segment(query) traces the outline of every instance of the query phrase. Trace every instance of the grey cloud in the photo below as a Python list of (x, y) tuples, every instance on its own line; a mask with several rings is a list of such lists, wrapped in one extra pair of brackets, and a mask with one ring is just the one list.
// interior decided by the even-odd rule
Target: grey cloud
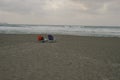
[[(114, 22), (114, 19), (117, 18), (120, 13), (120, 0), (0, 0), (0, 18), (3, 11), (2, 17), (7, 19), (3, 19), (5, 20), (8, 21), (8, 17), (10, 20), (9, 20), (10, 22), (12, 17), (14, 17), (14, 13), (17, 16), (16, 19), (13, 19), (12, 21), (17, 23), (17, 20), (15, 20), (18, 19), (22, 22), (20, 23), (30, 22), (31, 24), (31, 22), (35, 23), (40, 21), (44, 23), (52, 23), (56, 22), (66, 23), (70, 23), (77, 24), (81, 22), (82, 23), (95, 24), (94, 23), (95, 21), (97, 25), (100, 21), (106, 20), (107, 21), (111, 19), (113, 18), (113, 19), (112, 22)], [(113, 17), (111, 18), (114, 14), (115, 15), (114, 18)], [(8, 14), (4, 14), (5, 11)], [(98, 23), (97, 21), (98, 19)], [(111, 22), (110, 20), (109, 22)], [(109, 16), (106, 16), (107, 15)], [(37, 20), (39, 21), (36, 21)], [(45, 22), (46, 21), (48, 22)], [(88, 22), (85, 22), (86, 21)], [(93, 23), (92, 22), (93, 20)]]
[[(24, 13), (29, 14), (30, 12), (39, 13), (37, 14), (41, 13), (45, 13), (43, 14), (49, 13), (49, 14), (55, 10), (53, 9), (49, 9), (52, 7), (54, 7), (59, 4), (54, 5), (54, 1), (56, 3), (55, 1), (58, 1), (56, 0), (34, 0), (36, 1), (30, 0), (0, 0), (0, 10), (9, 12)], [(73, 6), (70, 7), (70, 5), (66, 6), (64, 6), (67, 4), (63, 3), (61, 3), (65, 5), (60, 5), (59, 5), (61, 9), (62, 6), (62, 9), (61, 10), (57, 10), (57, 12), (54, 12), (59, 14), (61, 11), (62, 10), (63, 11), (70, 10), (67, 12), (71, 11), (70, 12), (76, 8)], [(66, 1), (68, 3), (70, 2), (68, 1), (70, 0)]]
[(0, 10), (10, 12), (23, 13), (27, 13), (25, 14), (35, 11), (37, 11), (38, 7), (40, 12), (41, 9), (42, 10), (43, 1), (35, 0), (37, 1), (29, 0), (0, 0)]
[[(99, 14), (103, 13), (106, 14), (104, 13), (108, 14), (109, 12), (109, 14), (113, 13), (118, 14), (120, 13), (119, 10), (120, 12), (120, 4), (119, 6), (120, 2), (119, 0), (70, 0), (76, 3), (84, 4), (88, 9), (84, 12), (90, 14), (90, 13), (93, 14)], [(105, 12), (102, 12), (103, 11)]]
[(69, 0), (75, 2), (77, 2), (88, 3), (92, 4), (90, 3), (101, 3), (112, 2), (119, 1), (117, 0)]
[[(50, 9), (48, 9), (46, 8), (55, 7), (56, 5), (60, 6), (61, 9), (57, 10), (58, 11), (55, 13), (59, 14), (63, 14), (60, 12), (66, 13), (68, 12), (69, 14), (69, 12), (74, 13), (72, 12), (77, 13), (91, 14), (95, 14), (108, 13), (106, 12), (112, 13), (119, 13), (120, 10), (117, 9), (120, 9), (120, 5), (119, 7), (120, 1), (116, 0), (112, 1), (114, 0), (61, 0), (61, 3), (62, 4), (64, 5), (61, 5), (59, 3), (55, 5), (54, 6), (54, 2), (55, 2), (59, 1), (60, 2), (59, 0), (0, 0), (0, 10), (10, 12), (14, 12), (18, 13), (22, 14), (21, 13), (25, 14), (36, 13), (41, 14), (39, 13), (45, 14), (50, 12), (54, 10)], [(82, 5), (84, 8), (83, 10), (81, 7)], [(106, 11), (105, 10), (106, 7)], [(105, 12), (102, 12), (103, 11)]]

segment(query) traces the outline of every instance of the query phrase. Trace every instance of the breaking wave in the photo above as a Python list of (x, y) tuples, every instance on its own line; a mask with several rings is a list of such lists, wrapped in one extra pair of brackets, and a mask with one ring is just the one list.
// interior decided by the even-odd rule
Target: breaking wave
[(62, 34), (73, 35), (88, 36), (97, 36), (112, 37), (120, 37), (120, 26), (89, 26), (73, 25), (26, 25), (22, 24), (24, 25), (18, 24), (0, 24), (0, 33), (3, 34)]

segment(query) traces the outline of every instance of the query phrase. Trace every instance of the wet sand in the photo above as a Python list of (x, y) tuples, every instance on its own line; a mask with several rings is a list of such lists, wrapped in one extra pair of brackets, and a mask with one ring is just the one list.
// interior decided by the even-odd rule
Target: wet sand
[(56, 41), (57, 39), (56, 43), (41, 43), (37, 41), (37, 35), (16, 35), (0, 34), (0, 80), (120, 80), (120, 38), (108, 38), (98, 37), (100, 38), (94, 37), (85, 37), (75, 36), (59, 35), (55, 35)]

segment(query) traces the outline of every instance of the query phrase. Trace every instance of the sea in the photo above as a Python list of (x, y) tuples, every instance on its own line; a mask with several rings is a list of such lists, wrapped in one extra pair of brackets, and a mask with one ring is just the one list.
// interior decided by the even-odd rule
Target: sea
[(85, 36), (89, 36), (104, 37), (119, 37), (120, 39), (120, 26), (91, 26), (75, 25), (38, 25), (22, 24), (0, 24), (0, 34), (55, 34), (70, 35)]

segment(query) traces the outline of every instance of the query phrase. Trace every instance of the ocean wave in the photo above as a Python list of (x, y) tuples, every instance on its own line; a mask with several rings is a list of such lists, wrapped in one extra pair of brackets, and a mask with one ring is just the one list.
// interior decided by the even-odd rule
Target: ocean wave
[(73, 35), (88, 36), (101, 36), (106, 37), (104, 36), (109, 37), (107, 36), (111, 37), (109, 36), (114, 37), (120, 37), (120, 27), (112, 26), (101, 26), (103, 27), (99, 26), (90, 26), (74, 25), (27, 25), (23, 24), (25, 25), (13, 24), (3, 24), (5, 25), (0, 25), (0, 33), (3, 34), (43, 34), (41, 33), (45, 34), (43, 33), (48, 34), (50, 33), (55, 34), (64, 34)]

